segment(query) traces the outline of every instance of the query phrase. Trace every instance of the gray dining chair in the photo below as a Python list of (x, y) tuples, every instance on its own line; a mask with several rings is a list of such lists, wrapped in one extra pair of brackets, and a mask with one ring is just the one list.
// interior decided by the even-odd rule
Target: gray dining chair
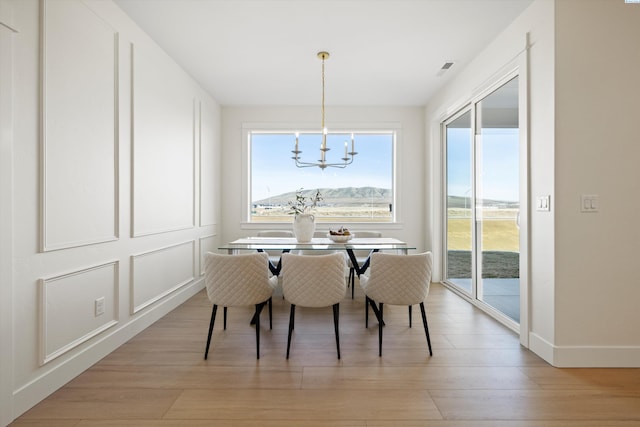
[(382, 341), (384, 321), (383, 316), (383, 308), (385, 304), (407, 306), (409, 307), (409, 324), (411, 328), (411, 307), (416, 304), (420, 305), (423, 323), (430, 355), (432, 355), (432, 350), (426, 314), (424, 304), (429, 292), (432, 269), (432, 256), (431, 252), (407, 255), (381, 253), (374, 253), (371, 257), (370, 272), (368, 276), (362, 275), (359, 280), (366, 297), (365, 307), (366, 313), (364, 326), (368, 327), (368, 314), (370, 305), (376, 315), (379, 327), (379, 356), (382, 356)]
[(213, 304), (204, 358), (207, 359), (218, 306), (222, 306), (224, 310), (224, 327), (226, 331), (227, 317), (227, 307), (255, 305), (254, 317), (256, 333), (256, 349), (257, 359), (260, 359), (260, 314), (265, 304), (269, 305), (269, 327), (272, 328), (272, 296), (279, 279), (275, 276), (269, 278), (268, 257), (266, 253), (254, 253), (235, 255), (222, 255), (209, 252), (205, 254), (205, 282), (208, 298)]
[(325, 307), (332, 306), (338, 360), (340, 356), (339, 327), (339, 304), (346, 293), (346, 284), (344, 278), (345, 261), (342, 253), (335, 253), (324, 255), (301, 255), (288, 253), (283, 255), (282, 261), (283, 273), (282, 286), (285, 299), (291, 304), (286, 357), (289, 358), (292, 334), (295, 324), (295, 310), (297, 306), (306, 307)]

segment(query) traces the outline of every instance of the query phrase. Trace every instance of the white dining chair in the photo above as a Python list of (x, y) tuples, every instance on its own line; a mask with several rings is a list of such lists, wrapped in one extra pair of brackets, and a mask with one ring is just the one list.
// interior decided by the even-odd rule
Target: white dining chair
[(339, 304), (346, 292), (346, 284), (344, 278), (345, 261), (342, 253), (336, 253), (324, 255), (302, 255), (290, 254), (283, 254), (282, 262), (283, 272), (282, 286), (285, 299), (291, 304), (286, 357), (289, 358), (292, 334), (295, 324), (295, 312), (296, 306), (307, 307), (325, 307), (332, 306), (338, 360), (340, 356), (339, 329)]
[[(268, 237), (279, 238), (277, 237), (291, 238), (295, 237), (293, 231), (289, 230), (261, 230), (256, 233), (256, 237)], [(269, 255), (269, 260), (276, 271), (278, 269), (278, 265), (280, 262), (282, 251), (278, 250), (266, 250), (265, 252)]]
[(224, 310), (224, 327), (226, 331), (227, 307), (255, 305), (254, 317), (256, 333), (256, 349), (257, 359), (260, 359), (260, 314), (265, 304), (269, 304), (269, 327), (272, 328), (272, 296), (278, 281), (277, 276), (269, 277), (268, 257), (266, 253), (253, 253), (237, 255), (222, 255), (209, 252), (205, 254), (205, 283), (208, 297), (213, 305), (204, 358), (207, 359), (218, 306), (222, 306)]
[(399, 254), (377, 253), (371, 254), (370, 275), (360, 277), (360, 284), (366, 296), (365, 311), (366, 309), (365, 326), (368, 327), (368, 311), (370, 305), (376, 315), (379, 326), (379, 356), (382, 355), (382, 333), (384, 324), (383, 311), (384, 304), (409, 306), (409, 324), (411, 328), (411, 306), (419, 303), (430, 356), (432, 351), (426, 314), (424, 304), (429, 292), (432, 269), (432, 256), (431, 251), (419, 254), (403, 255)]
[[(347, 256), (347, 267), (349, 268), (348, 279), (348, 284), (351, 288), (351, 296), (354, 300), (355, 277), (356, 275), (355, 268), (351, 260)], [(364, 250), (354, 250), (353, 252), (357, 260), (359, 266), (363, 265), (369, 257), (372, 251)], [(378, 238), (382, 237), (382, 233), (379, 231), (358, 231), (354, 233), (357, 238)]]

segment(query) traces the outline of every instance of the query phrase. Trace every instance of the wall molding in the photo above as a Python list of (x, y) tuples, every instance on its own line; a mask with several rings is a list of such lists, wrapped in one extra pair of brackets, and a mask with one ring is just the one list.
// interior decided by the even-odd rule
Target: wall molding
[[(194, 273), (195, 269), (195, 239), (155, 249), (145, 252), (132, 255), (130, 265), (131, 266), (130, 277), (131, 314), (136, 314), (194, 281), (195, 277)], [(178, 271), (179, 264), (178, 257), (168, 256), (172, 251), (178, 252), (177, 248), (186, 247), (190, 248), (189, 257), (188, 261), (190, 269), (185, 269), (185, 271), (189, 270), (189, 274), (185, 277), (181, 277), (172, 283), (168, 283), (156, 293), (148, 296), (141, 301), (137, 303), (138, 296), (144, 292), (142, 288), (145, 283), (143, 276), (145, 272), (141, 263), (150, 259), (157, 258), (156, 265), (151, 267), (156, 269), (165, 264), (161, 256), (167, 256), (172, 261), (171, 268), (174, 273)], [(161, 277), (167, 279), (166, 274)], [(147, 269), (146, 273), (154, 273), (149, 271)]]
[(47, 162), (48, 149), (47, 108), (48, 91), (47, 80), (48, 51), (47, 28), (48, 6), (46, 1), (41, 1), (40, 6), (41, 10), (40, 27), (40, 68), (39, 72), (40, 84), (40, 100), (39, 104), (40, 114), (40, 160), (39, 165), (40, 185), (39, 190), (40, 210), (39, 214), (40, 230), (40, 251), (44, 252), (96, 244), (114, 241), (119, 239), (119, 222), (118, 218), (119, 206), (119, 173), (118, 169), (119, 125), (119, 72), (119, 33), (112, 28), (92, 11), (82, 2), (77, 2), (106, 26), (112, 30), (113, 44), (113, 118), (113, 175), (114, 179), (113, 224), (110, 235), (94, 236), (89, 238), (52, 242), (47, 238), (47, 231), (57, 226), (48, 227), (48, 214), (50, 210), (47, 204), (48, 183), (47, 181), (49, 170)]
[[(211, 234), (209, 235), (203, 236), (199, 238), (199, 276), (203, 276), (205, 272), (204, 265), (204, 255), (208, 250), (206, 247), (205, 241), (214, 240), (217, 234)], [(214, 250), (216, 248), (210, 248), (210, 250)]]
[[(185, 127), (176, 126), (165, 129), (153, 129), (160, 133), (150, 136), (144, 132), (149, 132), (150, 126), (145, 127), (144, 123), (149, 123), (151, 114), (155, 126), (163, 122), (162, 117), (171, 113), (173, 117), (183, 118), (185, 122), (179, 122), (181, 126), (186, 124), (186, 112), (187, 97), (181, 97), (180, 88), (184, 86), (184, 93), (188, 92), (187, 82), (177, 73), (182, 71), (166, 58), (137, 48), (132, 42), (130, 45), (131, 101), (131, 237), (142, 237), (195, 228), (196, 224), (197, 157), (196, 136), (196, 97), (189, 95), (189, 163), (190, 173), (188, 185), (186, 181), (186, 173), (173, 176), (183, 179), (164, 184), (160, 182), (168, 176), (168, 170), (175, 170), (180, 164), (159, 171), (158, 166), (168, 162), (166, 152), (157, 148), (171, 143), (172, 160), (177, 159), (186, 163), (186, 144), (179, 145), (182, 140), (187, 141)], [(159, 197), (154, 200), (177, 199), (188, 191), (190, 198), (188, 202), (191, 210), (187, 216), (185, 212), (173, 212), (173, 217), (168, 213), (176, 206), (186, 206), (188, 201), (182, 200), (177, 204), (144, 205), (139, 195), (148, 193), (165, 195), (164, 199)], [(140, 79), (139, 75), (146, 68), (156, 70), (162, 67), (165, 78), (175, 77), (175, 85), (168, 86), (163, 82), (155, 81), (159, 78), (156, 72), (151, 78)], [(155, 156), (155, 164), (144, 163), (145, 149), (149, 151), (149, 144), (144, 137), (151, 138)], [(149, 97), (145, 97), (149, 90), (153, 91), (154, 103), (150, 104)], [(164, 221), (153, 223), (158, 217)], [(179, 184), (184, 186), (180, 190), (176, 189)], [(146, 110), (147, 115), (139, 113)]]
[[(40, 366), (46, 364), (105, 331), (118, 323), (118, 316), (119, 262), (116, 260), (97, 265), (86, 267), (70, 272), (46, 278), (39, 279), (40, 296)], [(51, 350), (47, 350), (49, 344), (51, 319), (49, 317), (49, 307), (51, 303), (49, 299), (50, 287), (67, 279), (70, 279), (80, 275), (87, 274), (102, 269), (110, 269), (112, 270), (111, 296), (113, 306), (112, 317), (108, 319), (96, 327), (58, 347)]]

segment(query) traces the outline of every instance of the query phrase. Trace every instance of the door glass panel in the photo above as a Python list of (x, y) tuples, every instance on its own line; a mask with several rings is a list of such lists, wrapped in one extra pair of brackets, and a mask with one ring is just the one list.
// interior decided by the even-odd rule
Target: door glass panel
[(472, 217), (472, 171), (473, 165), (472, 158), (473, 138), (471, 118), (471, 111), (469, 110), (450, 122), (446, 124), (446, 154), (447, 188), (446, 213), (447, 220), (446, 241), (446, 280), (468, 294), (472, 294), (472, 230), (473, 226)]
[(492, 306), (517, 322), (520, 316), (519, 245), (519, 137), (518, 110), (518, 78), (516, 77), (489, 95), (476, 105), (475, 177), (476, 237), (477, 293), (476, 298)]

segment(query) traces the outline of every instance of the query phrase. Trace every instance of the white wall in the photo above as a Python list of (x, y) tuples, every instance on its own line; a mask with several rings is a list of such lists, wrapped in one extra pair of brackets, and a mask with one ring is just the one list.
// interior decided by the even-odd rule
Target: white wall
[[(640, 313), (633, 305), (640, 298), (640, 289), (635, 284), (632, 258), (638, 247), (638, 234), (632, 226), (638, 202), (632, 197), (639, 173), (632, 163), (638, 154), (638, 139), (632, 117), (638, 117), (640, 59), (636, 53), (640, 32), (640, 6), (605, 0), (565, 0), (559, 1), (537, 0), (448, 86), (432, 99), (427, 107), (427, 124), (435, 189), (441, 187), (439, 122), (499, 74), (501, 68), (518, 56), (528, 55), (529, 173), (530, 201), (541, 195), (551, 195), (551, 212), (529, 211), (529, 345), (532, 350), (555, 366), (640, 366), (640, 336), (634, 326), (638, 324)], [(598, 214), (580, 214), (580, 194), (599, 194), (601, 207)], [(438, 205), (434, 204), (434, 229), (442, 226)], [(531, 44), (528, 53), (521, 53), (527, 33)], [(441, 242), (436, 240), (433, 247), (440, 247)]]
[[(397, 145), (397, 200), (399, 204), (396, 211), (401, 218), (398, 224), (376, 224), (375, 228), (381, 230), (385, 236), (394, 237), (404, 240), (417, 247), (421, 251), (429, 249), (430, 236), (426, 235), (424, 229), (426, 215), (423, 203), (429, 192), (424, 184), (426, 169), (422, 160), (424, 155), (424, 112), (422, 108), (414, 107), (335, 107), (327, 106), (327, 117), (340, 117), (339, 121), (327, 121), (327, 127), (369, 125), (380, 126), (384, 123), (399, 127)], [(264, 224), (247, 224), (242, 222), (242, 211), (243, 181), (239, 179), (240, 171), (246, 170), (243, 160), (243, 143), (246, 149), (246, 140), (243, 136), (243, 124), (280, 124), (293, 127), (315, 125), (319, 128), (320, 106), (315, 107), (224, 107), (222, 114), (222, 130), (223, 152), (222, 180), (223, 182), (222, 203), (224, 207), (222, 221), (224, 228), (221, 232), (221, 240), (226, 241), (255, 234), (256, 230), (265, 228)], [(355, 230), (362, 229), (371, 229), (373, 225), (361, 225), (355, 224), (349, 227)], [(283, 156), (291, 156), (287, 151)]]
[[(11, 295), (12, 328), (2, 328), (3, 349), (9, 342), (11, 354), (0, 353), (3, 364), (12, 358), (12, 381), (2, 383), (2, 396), (12, 396), (11, 414), (3, 414), (2, 424), (10, 421), (202, 288), (201, 254), (217, 247), (220, 212), (220, 107), (186, 73), (129, 20), (113, 2), (68, 0), (48, 1), (26, 0), (12, 3), (12, 22), (19, 33), (12, 36), (10, 50), (3, 38), (0, 62), (14, 66), (6, 75), (12, 75), (13, 101), (1, 107), (13, 115), (9, 138), (3, 131), (3, 166), (6, 152), (12, 155), (11, 186), (2, 185), (3, 197), (9, 186), (12, 200), (12, 261), (1, 265), (13, 265), (10, 275), (3, 274), (2, 295)], [(95, 300), (103, 298), (104, 314), (95, 314)]]
[[(637, 197), (637, 188), (640, 177), (637, 161), (640, 156), (640, 134), (637, 127), (640, 114), (640, 57), (638, 45), (640, 38), (640, 5), (608, 0), (565, 0), (556, 2), (556, 132), (555, 136), (556, 244), (555, 286), (556, 300), (556, 356), (559, 365), (587, 366), (592, 365), (623, 366), (640, 366), (640, 311), (638, 305), (640, 294), (637, 277), (637, 256), (640, 245), (640, 233), (637, 226), (640, 201)], [(599, 194), (599, 213), (580, 213), (580, 201), (583, 194)]]

